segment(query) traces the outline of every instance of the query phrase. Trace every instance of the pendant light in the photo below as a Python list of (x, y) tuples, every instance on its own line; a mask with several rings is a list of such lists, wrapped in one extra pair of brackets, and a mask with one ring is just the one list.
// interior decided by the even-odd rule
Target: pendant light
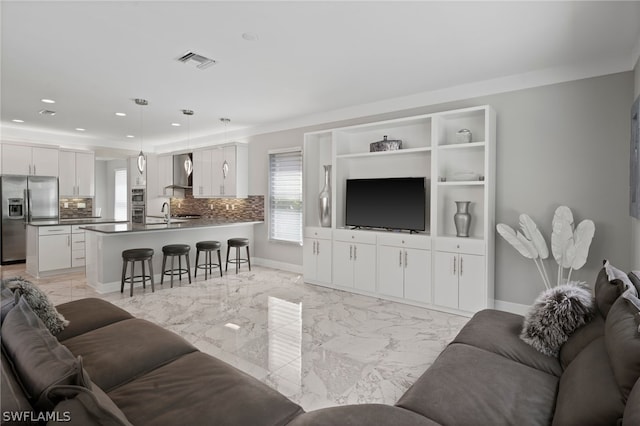
[[(187, 120), (187, 150), (189, 150), (190, 142), (190, 116), (194, 115), (194, 111), (192, 110), (183, 109), (182, 111), (185, 116), (186, 114)], [(193, 164), (191, 159), (188, 155), (184, 162), (184, 168), (188, 178), (190, 176), (193, 170)]]
[(146, 159), (142, 150), (144, 137), (143, 128), (143, 106), (148, 106), (148, 101), (144, 99), (137, 98), (133, 100), (136, 104), (140, 106), (140, 152), (137, 159), (137, 167), (140, 174), (142, 174), (144, 171), (146, 163)]
[[(231, 119), (227, 118), (220, 118), (220, 121), (224, 123), (224, 140), (226, 144), (227, 142), (227, 126)], [(223, 179), (226, 179), (227, 176), (229, 171), (229, 165), (226, 159), (225, 159), (223, 163), (222, 169), (223, 173)]]

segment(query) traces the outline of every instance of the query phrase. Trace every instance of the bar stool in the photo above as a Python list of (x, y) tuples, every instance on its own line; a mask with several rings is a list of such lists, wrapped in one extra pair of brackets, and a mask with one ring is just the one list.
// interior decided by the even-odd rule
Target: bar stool
[[(161, 285), (163, 284), (164, 275), (171, 275), (171, 288), (173, 288), (173, 279), (174, 275), (179, 275), (180, 282), (182, 278), (182, 273), (187, 273), (190, 284), (191, 281), (189, 253), (191, 246), (186, 244), (173, 244), (169, 245), (162, 246), (163, 256), (162, 266)], [(167, 256), (171, 256), (171, 269), (165, 269), (166, 265)], [(181, 256), (185, 256), (187, 269), (182, 268), (182, 260)], [(178, 259), (178, 269), (174, 269), (174, 260), (177, 255)]]
[[(123, 294), (125, 282), (130, 283), (130, 297), (133, 297), (133, 289), (134, 283), (142, 282), (144, 288), (146, 288), (146, 281), (150, 279), (152, 291), (153, 293), (155, 291), (154, 286), (152, 260), (154, 250), (150, 248), (137, 248), (122, 251), (123, 264), (121, 282), (121, 292)], [(137, 261), (141, 262), (142, 266), (142, 275), (135, 275), (135, 262)], [(130, 262), (131, 264), (131, 273), (130, 278), (126, 276), (127, 267)], [(148, 261), (149, 271), (149, 275), (146, 274), (145, 267), (145, 261)]]
[[(249, 270), (251, 270), (250, 260), (249, 245), (249, 239), (245, 238), (232, 238), (227, 240), (227, 252), (225, 270), (226, 271), (229, 263), (234, 263), (236, 266), (236, 274), (238, 273), (239, 267), (241, 263), (248, 263)], [(236, 254), (235, 259), (229, 260), (229, 252), (233, 246), (236, 250)], [(240, 247), (246, 247), (246, 258), (240, 258)]]
[[(221, 243), (218, 241), (202, 241), (196, 243), (196, 247), (197, 251), (196, 256), (196, 265), (194, 271), (194, 279), (197, 275), (197, 269), (205, 269), (205, 281), (207, 278), (207, 271), (212, 275), (212, 268), (215, 266), (219, 267), (220, 271), (220, 277), (224, 276), (223, 275), (221, 264), (221, 253), (220, 255)], [(202, 266), (198, 264), (199, 255), (201, 251), (205, 252), (205, 262)], [(217, 251), (218, 262), (217, 264), (213, 263), (212, 258), (212, 251)]]

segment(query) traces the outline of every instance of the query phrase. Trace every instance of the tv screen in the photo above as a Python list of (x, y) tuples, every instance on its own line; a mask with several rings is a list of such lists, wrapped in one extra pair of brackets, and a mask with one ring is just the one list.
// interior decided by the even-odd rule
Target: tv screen
[(411, 177), (407, 178), (350, 179), (346, 180), (346, 226), (380, 228), (402, 230), (425, 231), (426, 194), (424, 177)]

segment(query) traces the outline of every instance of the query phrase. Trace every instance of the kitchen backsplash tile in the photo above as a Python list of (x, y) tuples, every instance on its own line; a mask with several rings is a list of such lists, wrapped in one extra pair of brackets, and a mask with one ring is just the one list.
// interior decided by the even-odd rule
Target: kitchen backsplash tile
[(264, 221), (264, 195), (251, 195), (246, 198), (193, 198), (191, 189), (185, 189), (185, 198), (171, 198), (171, 211), (172, 215), (179, 215), (196, 214), (200, 215), (204, 218), (219, 218), (241, 220), (249, 220)]
[(93, 198), (62, 198), (59, 200), (60, 218), (74, 218), (93, 217)]

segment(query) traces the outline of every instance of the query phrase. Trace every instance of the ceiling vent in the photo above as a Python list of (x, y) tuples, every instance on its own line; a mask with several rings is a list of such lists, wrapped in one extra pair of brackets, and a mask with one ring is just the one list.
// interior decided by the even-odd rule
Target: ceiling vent
[(52, 116), (56, 115), (56, 112), (51, 110), (43, 109), (37, 112), (39, 113), (39, 114), (47, 116)]
[(192, 62), (192, 61), (197, 63), (196, 67), (200, 69), (205, 69), (217, 63), (212, 59), (203, 56), (190, 51), (189, 51), (177, 59), (179, 62), (186, 63)]

